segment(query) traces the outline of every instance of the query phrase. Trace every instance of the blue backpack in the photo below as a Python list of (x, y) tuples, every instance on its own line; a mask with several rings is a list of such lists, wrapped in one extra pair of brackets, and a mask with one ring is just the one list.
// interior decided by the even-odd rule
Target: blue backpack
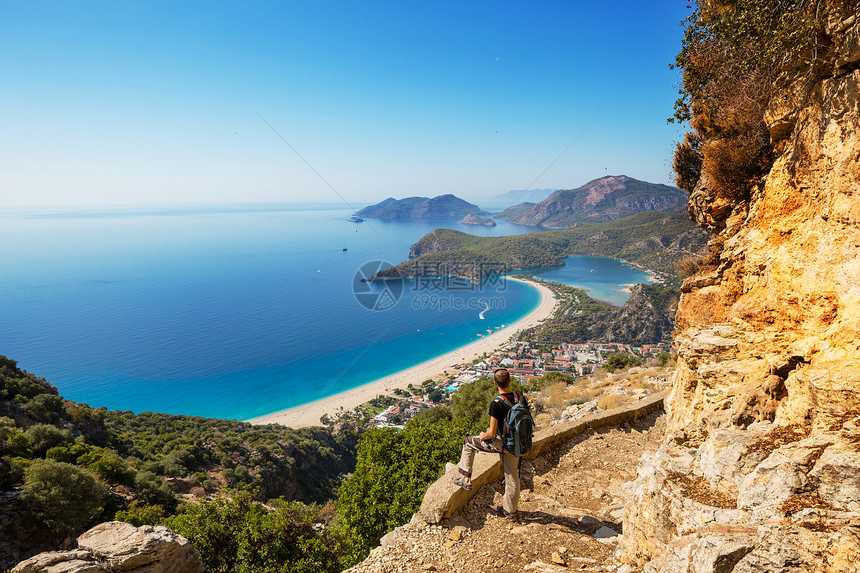
[(520, 458), (531, 451), (534, 426), (534, 422), (527, 403), (522, 394), (515, 393), (516, 403), (512, 402), (500, 394), (496, 399), (508, 403), (510, 407), (506, 415), (502, 432), (503, 449)]

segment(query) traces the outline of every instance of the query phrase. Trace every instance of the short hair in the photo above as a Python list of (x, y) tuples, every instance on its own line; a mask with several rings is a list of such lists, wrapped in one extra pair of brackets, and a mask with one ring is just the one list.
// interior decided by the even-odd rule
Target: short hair
[(504, 368), (499, 368), (494, 371), (494, 378), (495, 382), (500, 388), (505, 389), (509, 388), (510, 382), (510, 375), (508, 370)]

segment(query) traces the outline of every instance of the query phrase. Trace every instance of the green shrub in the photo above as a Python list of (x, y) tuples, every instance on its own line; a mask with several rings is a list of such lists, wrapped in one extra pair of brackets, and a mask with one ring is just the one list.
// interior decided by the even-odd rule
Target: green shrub
[(27, 402), (26, 406), (26, 410), (29, 417), (38, 422), (50, 424), (55, 424), (59, 423), (61, 416), (64, 412), (63, 404), (63, 400), (60, 396), (51, 394), (39, 394)]
[(111, 483), (120, 484), (131, 485), (133, 481), (135, 473), (132, 469), (127, 466), (125, 462), (109, 450), (102, 450), (100, 451), (92, 450), (80, 456), (77, 460), (77, 464), (84, 466), (93, 471), (106, 481)]
[(46, 452), (45, 456), (46, 458), (68, 463), (76, 464), (78, 463), (78, 459), (89, 452), (91, 448), (85, 444), (76, 442), (72, 444), (52, 447)]
[(491, 379), (479, 379), (472, 383), (462, 385), (452, 397), (452, 410), (454, 419), (459, 423), (477, 432), (486, 429), (489, 423), (489, 403), (499, 392)]
[(4, 452), (14, 457), (28, 458), (32, 458), (33, 452), (33, 447), (27, 435), (18, 431), (13, 431), (7, 438), (4, 450)]
[(101, 514), (109, 489), (89, 471), (66, 463), (49, 460), (34, 460), (25, 470), (22, 498), (31, 515), (56, 533), (72, 535), (79, 533), (93, 522)]
[(617, 370), (626, 368), (632, 366), (637, 366), (642, 363), (641, 359), (624, 352), (615, 352), (608, 355), (604, 368), (609, 372), (614, 372)]
[(434, 423), (419, 419), (410, 420), (402, 431), (391, 429), (371, 429), (363, 435), (359, 443), (358, 460), (354, 474), (341, 486), (337, 507), (343, 517), (340, 524), (349, 547), (346, 558), (352, 565), (365, 557), (385, 533), (407, 522), (419, 507), (427, 487), (441, 475), (447, 462), (453, 462), (458, 459), (464, 436), (472, 432), (455, 421)]
[(271, 573), (287, 571), (299, 573), (335, 573), (343, 569), (340, 557), (340, 543), (331, 529), (316, 526), (320, 519), (320, 509), (316, 506), (305, 506), (297, 502), (271, 501), (270, 509), (255, 501), (252, 492), (239, 492), (231, 499), (220, 498), (187, 506), (182, 514), (167, 519), (166, 524), (171, 530), (184, 536), (200, 553), (208, 573)]
[(176, 509), (178, 503), (172, 486), (162, 477), (157, 475), (150, 471), (139, 471), (134, 478), (134, 483), (139, 492), (139, 496), (145, 504), (153, 506), (161, 506), (169, 513), (173, 513)]
[(28, 439), (32, 445), (33, 451), (33, 455), (37, 457), (43, 457), (50, 448), (60, 445), (73, 442), (74, 438), (70, 431), (66, 430), (61, 430), (54, 425), (46, 424), (38, 424), (29, 428), (26, 433)]
[(445, 406), (435, 406), (433, 407), (425, 408), (419, 411), (414, 418), (415, 419), (423, 420), (429, 423), (444, 422), (452, 419), (452, 410)]
[(158, 505), (147, 505), (137, 500), (133, 500), (126, 509), (117, 511), (114, 517), (115, 520), (130, 523), (138, 527), (145, 525), (157, 525), (163, 522), (165, 518), (165, 512), (163, 507)]

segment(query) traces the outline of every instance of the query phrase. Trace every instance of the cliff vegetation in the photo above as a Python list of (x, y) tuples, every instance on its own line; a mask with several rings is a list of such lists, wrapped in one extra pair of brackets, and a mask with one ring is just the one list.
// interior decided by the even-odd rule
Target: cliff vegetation
[(0, 550), (0, 567), (6, 567), (39, 550), (53, 548), (67, 537), (72, 537), (96, 523), (116, 518), (138, 524), (155, 524), (183, 509), (183, 502), (232, 489), (250, 491), (257, 500), (283, 497), (303, 502), (324, 502), (335, 497), (345, 474), (355, 469), (357, 435), (346, 427), (336, 434), (325, 428), (291, 429), (277, 425), (257, 426), (236, 421), (162, 414), (110, 411), (63, 399), (49, 382), (20, 369), (15, 361), (0, 355), (0, 490), (13, 494), (3, 498)]

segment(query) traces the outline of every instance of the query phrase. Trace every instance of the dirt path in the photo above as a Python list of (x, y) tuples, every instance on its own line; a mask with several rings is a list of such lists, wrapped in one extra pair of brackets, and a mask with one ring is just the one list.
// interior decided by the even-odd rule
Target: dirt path
[(614, 571), (618, 565), (613, 558), (623, 517), (620, 495), (620, 486), (635, 477), (639, 459), (643, 452), (657, 450), (666, 421), (661, 411), (640, 420), (635, 426), (601, 430), (580, 436), (537, 458), (523, 464), (519, 523), (511, 523), (495, 514), (494, 509), (501, 504), (500, 485), (487, 486), (477, 493), (467, 506), (442, 526), (407, 525), (388, 536), (382, 547), (375, 549), (367, 560), (350, 570), (355, 573), (369, 573), (427, 571), (471, 573), (537, 571)]

